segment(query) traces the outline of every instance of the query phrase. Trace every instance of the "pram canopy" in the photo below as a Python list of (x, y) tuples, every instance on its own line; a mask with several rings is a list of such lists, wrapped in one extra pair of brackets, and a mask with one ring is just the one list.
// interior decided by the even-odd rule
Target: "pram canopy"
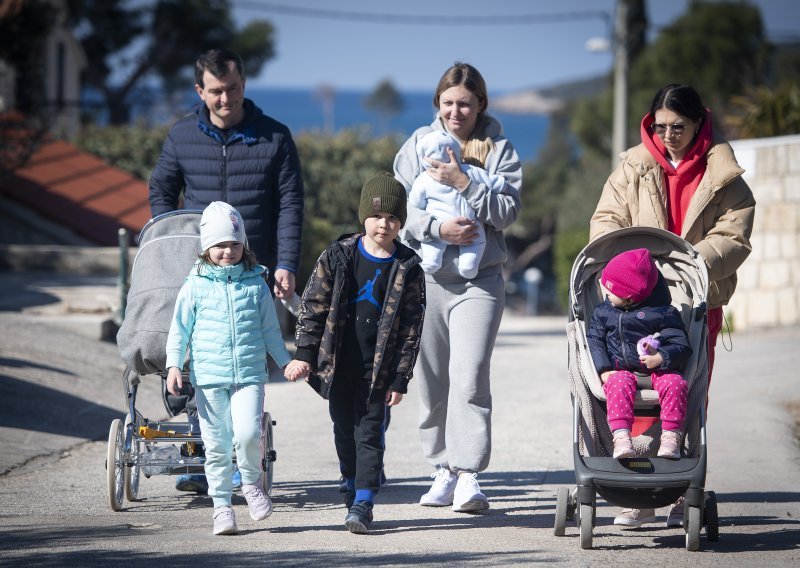
[(131, 370), (140, 374), (154, 374), (166, 371), (166, 342), (178, 293), (195, 261), (202, 252), (200, 241), (199, 226), (202, 212), (198, 210), (178, 210), (160, 215), (150, 220), (141, 231), (138, 238), (138, 250), (131, 269), (131, 281), (124, 318), (117, 335), (117, 344), (122, 359)]

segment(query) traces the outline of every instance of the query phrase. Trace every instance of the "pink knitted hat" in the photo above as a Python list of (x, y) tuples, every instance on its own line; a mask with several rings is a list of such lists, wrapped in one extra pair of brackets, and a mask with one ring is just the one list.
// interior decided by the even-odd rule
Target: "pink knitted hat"
[(642, 248), (623, 252), (611, 259), (604, 268), (601, 277), (601, 282), (609, 292), (623, 299), (629, 299), (636, 304), (650, 296), (657, 282), (658, 270), (647, 249)]

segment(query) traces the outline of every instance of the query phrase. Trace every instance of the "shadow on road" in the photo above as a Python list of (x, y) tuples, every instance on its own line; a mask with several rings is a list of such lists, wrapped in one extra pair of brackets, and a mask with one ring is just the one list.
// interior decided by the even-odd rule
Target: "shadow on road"
[[(0, 426), (68, 436), (91, 440), (103, 439), (107, 436), (109, 424), (113, 419), (122, 417), (120, 411), (69, 394), (65, 392), (15, 378), (4, 374), (0, 374)], [(61, 371), (68, 376), (73, 374)]]

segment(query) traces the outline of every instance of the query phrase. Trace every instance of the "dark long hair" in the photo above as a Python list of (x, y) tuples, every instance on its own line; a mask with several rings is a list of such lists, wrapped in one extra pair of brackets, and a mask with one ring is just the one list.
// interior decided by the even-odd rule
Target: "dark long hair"
[(656, 94), (652, 102), (650, 110), (650, 115), (654, 120), (656, 111), (663, 109), (667, 109), (690, 119), (693, 121), (701, 123), (706, 114), (706, 109), (697, 91), (689, 85), (673, 83), (661, 88)]

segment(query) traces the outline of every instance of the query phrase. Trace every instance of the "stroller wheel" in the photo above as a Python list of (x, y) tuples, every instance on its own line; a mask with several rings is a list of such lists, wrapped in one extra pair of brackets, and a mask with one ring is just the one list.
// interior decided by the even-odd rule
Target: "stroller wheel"
[[(138, 493), (141, 474), (141, 468), (137, 466), (124, 466), (124, 488), (125, 498), (129, 501), (134, 502), (138, 500)], [(143, 446), (137, 439), (134, 434), (131, 438), (131, 444), (130, 451), (132, 456), (138, 456)], [(128, 428), (132, 423), (130, 415), (127, 415), (124, 427), (123, 436), (127, 438)]]
[(113, 511), (119, 511), (122, 509), (124, 485), (123, 462), (124, 441), (123, 434), (123, 424), (121, 419), (116, 419), (111, 422), (108, 441), (106, 464), (106, 474), (108, 491), (109, 503)]
[(699, 538), (701, 526), (701, 509), (698, 507), (687, 506), (684, 521), (684, 526), (686, 533), (686, 549), (689, 551), (695, 551), (699, 550)]
[(557, 492), (556, 507), (554, 527), (554, 536), (564, 536), (568, 512), (569, 490), (564, 487), (560, 487)]
[(705, 493), (704, 522), (706, 529), (706, 537), (708, 541), (715, 542), (719, 540), (718, 509), (716, 495), (714, 491), (709, 491)]
[(592, 547), (593, 534), (592, 533), (593, 527), (594, 507), (590, 504), (580, 504), (580, 515), (579, 520), (581, 549), (591, 549)]
[(274, 448), (273, 427), (275, 423), (271, 418), (270, 412), (264, 412), (262, 418), (262, 435), (261, 444), (262, 466), (262, 488), (265, 494), (271, 495), (273, 482), (274, 462), (277, 460)]

